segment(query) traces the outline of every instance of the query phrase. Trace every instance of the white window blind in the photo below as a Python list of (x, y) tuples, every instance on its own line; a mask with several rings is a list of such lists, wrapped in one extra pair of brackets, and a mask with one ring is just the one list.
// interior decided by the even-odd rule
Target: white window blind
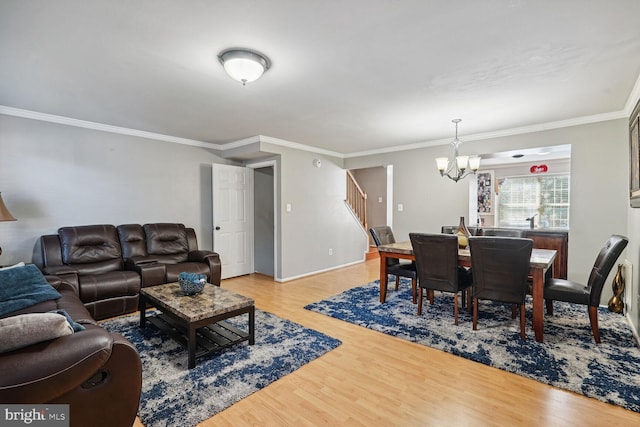
[(500, 187), (498, 206), (498, 227), (517, 227), (528, 226), (527, 218), (537, 214), (535, 223), (541, 228), (569, 228), (570, 175), (561, 175), (525, 177), (506, 177)]

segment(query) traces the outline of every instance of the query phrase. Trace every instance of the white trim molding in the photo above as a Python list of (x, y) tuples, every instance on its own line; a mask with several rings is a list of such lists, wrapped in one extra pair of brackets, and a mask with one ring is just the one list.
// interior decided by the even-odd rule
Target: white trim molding
[[(307, 145), (262, 135), (258, 135), (224, 144), (217, 144), (139, 130), (75, 119), (67, 117), (14, 108), (0, 105), (0, 114), (8, 115), (78, 127), (175, 143), (217, 150), (221, 152), (253, 144), (257, 142), (270, 144), (329, 156), (342, 159), (404, 151), (422, 148), (449, 144), (451, 139), (440, 139), (410, 144), (344, 154)], [(476, 141), (542, 131), (624, 118), (628, 118), (638, 98), (640, 98), (640, 76), (631, 94), (628, 99), (624, 110), (570, 119), (484, 133), (465, 135), (465, 142)]]

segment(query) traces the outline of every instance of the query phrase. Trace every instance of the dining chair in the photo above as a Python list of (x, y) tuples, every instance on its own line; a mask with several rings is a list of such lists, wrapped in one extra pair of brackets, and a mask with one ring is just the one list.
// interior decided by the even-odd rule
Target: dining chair
[[(441, 233), (444, 234), (456, 234), (457, 230), (459, 226), (441, 226)], [(469, 231), (471, 235), (478, 235), (479, 231), (479, 227), (468, 226), (467, 228)]]
[[(387, 274), (395, 276), (395, 288), (398, 289), (400, 280), (400, 277), (406, 277), (411, 279), (412, 287), (412, 302), (416, 304), (417, 278), (416, 267), (415, 262), (404, 262), (397, 258), (386, 258), (387, 262)], [(391, 244), (396, 242), (392, 229), (388, 226), (376, 226), (369, 229), (371, 235), (377, 248), (381, 245)]]
[(519, 237), (517, 238), (523, 237), (523, 231), (516, 229), (503, 229), (487, 228), (482, 230), (482, 235), (485, 236), (513, 237)]
[(469, 240), (473, 278), (472, 292), (473, 308), (473, 330), (477, 330), (478, 308), (478, 300), (490, 300), (512, 304), (512, 318), (516, 317), (516, 307), (520, 308), (520, 335), (522, 340), (526, 340), (525, 327), (525, 300), (528, 284), (528, 276), (533, 243), (531, 239), (504, 237), (476, 237), (472, 236)]
[(553, 315), (553, 300), (563, 301), (587, 306), (591, 329), (595, 342), (599, 344), (601, 342), (598, 325), (598, 309), (604, 284), (615, 263), (628, 243), (628, 238), (618, 235), (612, 235), (607, 240), (597, 256), (586, 285), (568, 280), (556, 278), (549, 278), (545, 284), (544, 295), (548, 314)]
[(465, 291), (471, 284), (471, 271), (458, 265), (458, 239), (456, 235), (439, 234), (409, 233), (409, 236), (415, 257), (418, 280), (418, 294), (417, 299), (418, 309), (417, 314), (422, 315), (422, 304), (425, 289), (429, 295), (430, 303), (433, 304), (433, 294), (434, 290), (454, 293), (454, 323), (458, 326), (458, 294), (462, 291), (464, 304)]

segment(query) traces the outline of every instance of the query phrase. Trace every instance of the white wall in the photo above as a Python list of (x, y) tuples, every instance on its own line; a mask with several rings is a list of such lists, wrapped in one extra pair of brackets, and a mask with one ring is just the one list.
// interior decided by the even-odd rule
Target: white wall
[(0, 264), (4, 265), (19, 261), (30, 261), (35, 243), (40, 235), (54, 233), (59, 227), (73, 225), (167, 222), (180, 222), (196, 230), (199, 246), (204, 249), (212, 249), (211, 200), (211, 162), (229, 163), (208, 150), (200, 148), (9, 116), (0, 115), (0, 190), (7, 206), (18, 221), (14, 222), (0, 222), (0, 244), (3, 248)]

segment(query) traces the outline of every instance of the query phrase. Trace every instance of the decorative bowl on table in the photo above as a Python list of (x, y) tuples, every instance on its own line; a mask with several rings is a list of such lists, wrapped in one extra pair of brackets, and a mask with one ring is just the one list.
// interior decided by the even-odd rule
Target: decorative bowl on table
[(182, 291), (184, 295), (194, 295), (198, 294), (202, 292), (206, 283), (206, 275), (202, 274), (181, 272), (179, 274), (178, 281)]

